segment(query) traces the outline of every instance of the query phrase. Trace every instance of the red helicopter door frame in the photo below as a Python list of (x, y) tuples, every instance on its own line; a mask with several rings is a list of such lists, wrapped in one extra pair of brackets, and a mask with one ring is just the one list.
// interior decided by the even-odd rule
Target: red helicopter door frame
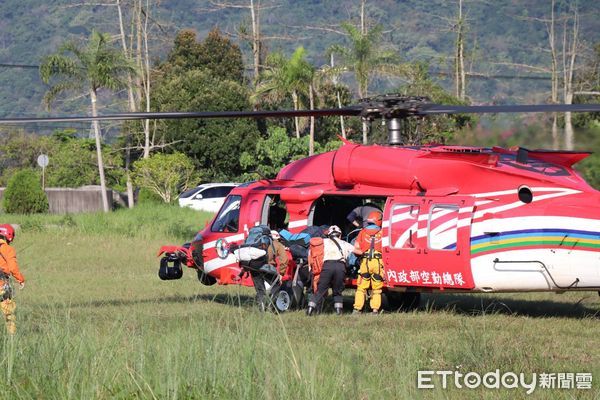
[(386, 270), (386, 278), (388, 286), (413, 287), (422, 287), (441, 290), (448, 289), (470, 290), (474, 287), (470, 264), (470, 229), (472, 218), (474, 201), (471, 197), (457, 196), (439, 198), (423, 196), (394, 196), (387, 199), (384, 212), (383, 233), (383, 259)]

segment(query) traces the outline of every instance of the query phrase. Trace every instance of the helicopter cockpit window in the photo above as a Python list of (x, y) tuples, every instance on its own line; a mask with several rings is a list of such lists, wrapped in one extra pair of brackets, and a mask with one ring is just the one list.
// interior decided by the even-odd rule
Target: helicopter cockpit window
[(436, 205), (431, 210), (428, 222), (428, 246), (430, 249), (441, 250), (457, 250), (458, 228), (458, 221), (459, 207), (452, 205)]
[(217, 217), (213, 223), (211, 229), (212, 232), (237, 232), (239, 228), (239, 220), (240, 212), (241, 196), (237, 195), (230, 195), (225, 201)]

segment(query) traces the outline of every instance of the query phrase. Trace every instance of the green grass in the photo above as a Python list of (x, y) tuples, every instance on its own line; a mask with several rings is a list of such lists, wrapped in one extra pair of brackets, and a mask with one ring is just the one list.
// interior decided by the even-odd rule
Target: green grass
[[(155, 206), (94, 215), (20, 217), (3, 215), (3, 221), (22, 224), (15, 243), (28, 285), (16, 295), (18, 331), (12, 342), (0, 329), (0, 399), (291, 399), (536, 398), (600, 398), (600, 344), (599, 333), (600, 298), (597, 293), (585, 292), (564, 294), (426, 295), (421, 308), (410, 313), (390, 313), (376, 317), (326, 314), (309, 319), (300, 311), (279, 315), (258, 313), (252, 305), (253, 289), (235, 286), (201, 286), (192, 270), (186, 270), (179, 281), (159, 281), (157, 251), (162, 244), (178, 244), (189, 239), (210, 216), (174, 207)], [(518, 373), (593, 372), (593, 390), (538, 390), (528, 397), (523, 389), (501, 390), (479, 389), (417, 390), (416, 383), (417, 370), (456, 370), (467, 372), (512, 371)], [(346, 310), (352, 302), (352, 291), (346, 291)]]

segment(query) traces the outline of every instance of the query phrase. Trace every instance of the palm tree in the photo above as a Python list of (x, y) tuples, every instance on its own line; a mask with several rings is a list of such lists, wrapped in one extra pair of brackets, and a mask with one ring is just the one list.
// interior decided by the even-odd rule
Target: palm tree
[[(293, 102), (294, 110), (299, 110), (301, 103), (301, 99), (309, 93), (311, 84), (313, 80), (315, 69), (306, 59), (306, 54), (305, 50), (302, 46), (297, 48), (288, 60), (282, 53), (272, 53), (267, 57), (265, 70), (259, 80), (254, 97), (265, 97), (272, 101), (279, 101), (288, 96), (291, 96)], [(300, 138), (300, 129), (299, 118), (295, 117), (295, 123), (296, 137)]]
[[(352, 71), (356, 80), (359, 98), (366, 98), (368, 95), (368, 90), (369, 82), (373, 75), (402, 75), (406, 72), (406, 68), (399, 62), (399, 57), (396, 52), (384, 49), (381, 44), (382, 29), (380, 25), (368, 31), (363, 23), (360, 29), (346, 22), (341, 25), (345, 31), (350, 41), (349, 46), (334, 45), (329, 48), (329, 54), (338, 54), (341, 58), (341, 63), (331, 71)], [(364, 121), (363, 126), (363, 143), (367, 143), (366, 123)]]
[[(127, 75), (135, 72), (135, 68), (131, 65), (121, 51), (110, 46), (110, 35), (92, 31), (87, 43), (84, 47), (74, 41), (68, 41), (61, 45), (56, 53), (45, 57), (40, 67), (40, 76), (44, 83), (51, 85), (44, 97), (44, 102), (49, 110), (51, 104), (61, 93), (86, 93), (90, 96), (92, 116), (97, 117), (97, 96), (100, 89), (118, 90), (127, 86)], [(95, 137), (103, 208), (106, 213), (109, 209), (101, 147), (101, 134), (99, 122), (93, 120), (93, 125)]]

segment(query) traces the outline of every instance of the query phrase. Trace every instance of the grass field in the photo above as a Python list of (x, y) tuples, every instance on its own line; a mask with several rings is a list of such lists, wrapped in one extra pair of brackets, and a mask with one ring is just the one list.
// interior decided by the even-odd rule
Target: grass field
[[(600, 398), (600, 298), (597, 293), (468, 295), (426, 295), (420, 309), (407, 313), (389, 313), (377, 317), (327, 314), (308, 319), (300, 310), (281, 315), (257, 313), (252, 304), (253, 289), (234, 286), (201, 286), (192, 270), (186, 270), (181, 281), (159, 281), (157, 251), (161, 244), (179, 244), (189, 239), (209, 216), (191, 210), (154, 206), (101, 215), (22, 217), (3, 215), (2, 222), (22, 224), (15, 243), (27, 287), (16, 294), (18, 331), (13, 341), (2, 332), (0, 354), (0, 399), (325, 399), (540, 398), (589, 399)], [(529, 382), (533, 373), (593, 373), (592, 389), (537, 389), (529, 396), (524, 389), (473, 389), (441, 388), (441, 381), (435, 378), (436, 389), (417, 389), (417, 370), (445, 370), (483, 373), (495, 371), (525, 373)], [(349, 312), (353, 292), (347, 290), (345, 302)]]

